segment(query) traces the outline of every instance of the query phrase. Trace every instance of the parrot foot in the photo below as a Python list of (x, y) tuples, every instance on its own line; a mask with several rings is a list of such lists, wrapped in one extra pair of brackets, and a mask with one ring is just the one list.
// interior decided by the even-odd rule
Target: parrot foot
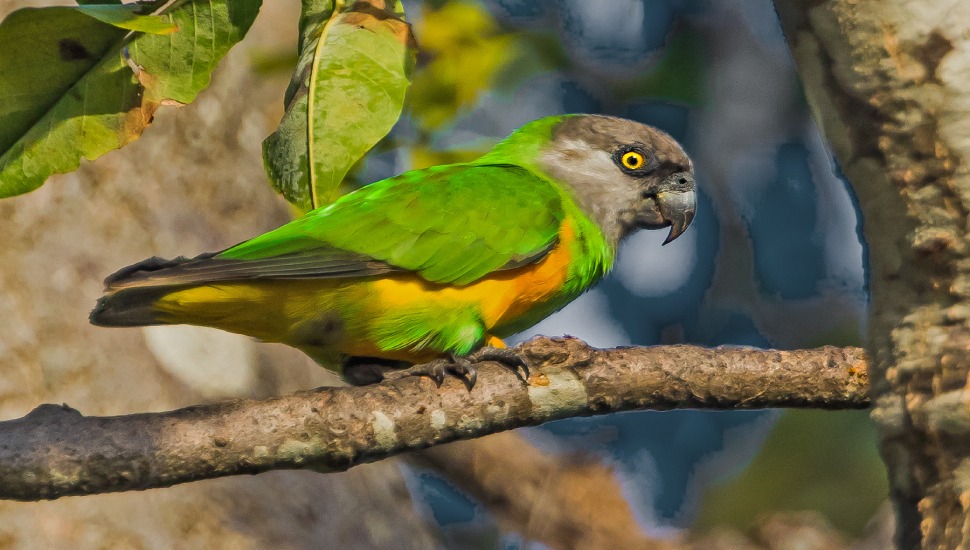
[(521, 379), (528, 384), (530, 376), (530, 370), (528, 365), (524, 359), (511, 348), (506, 348), (484, 347), (467, 356), (467, 359), (473, 362), (493, 361), (512, 370), (515, 375), (519, 377), (521, 371)]
[(484, 347), (466, 356), (458, 356), (451, 354), (447, 357), (436, 359), (428, 363), (404, 368), (407, 363), (370, 357), (351, 357), (346, 360), (343, 367), (343, 376), (351, 385), (369, 385), (385, 381), (399, 380), (415, 376), (430, 378), (439, 388), (447, 375), (453, 376), (461, 380), (469, 391), (476, 385), (478, 374), (474, 362), (494, 361), (508, 368), (527, 383), (530, 375), (529, 365), (512, 349), (504, 348)]
[(460, 379), (470, 392), (477, 381), (477, 371), (471, 361), (464, 357), (450, 355), (446, 358), (436, 359), (428, 363), (390, 372), (384, 373), (384, 380), (398, 380), (409, 377), (416, 376), (430, 378), (439, 388), (448, 374)]

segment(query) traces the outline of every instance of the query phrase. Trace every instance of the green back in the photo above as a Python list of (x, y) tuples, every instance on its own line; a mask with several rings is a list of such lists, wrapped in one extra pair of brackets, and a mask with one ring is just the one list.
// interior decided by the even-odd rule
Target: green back
[(413, 171), (369, 185), (280, 228), (224, 251), (219, 258), (249, 260), (288, 255), (331, 254), (334, 248), (366, 256), (398, 268), (419, 273), (426, 280), (437, 283), (468, 284), (498, 269), (526, 264), (543, 256), (556, 242), (559, 229), (565, 214), (560, 193), (551, 182), (520, 166), (496, 164), (455, 164)]

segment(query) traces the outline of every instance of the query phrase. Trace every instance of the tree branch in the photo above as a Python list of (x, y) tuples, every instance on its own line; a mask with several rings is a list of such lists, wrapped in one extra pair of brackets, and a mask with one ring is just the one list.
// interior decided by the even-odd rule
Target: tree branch
[(23, 418), (0, 423), (0, 498), (24, 500), (52, 499), (64, 496), (163, 487), (196, 480), (279, 469), (308, 468), (330, 472), (455, 440), (465, 439), (562, 418), (633, 410), (686, 408), (745, 409), (774, 407), (863, 408), (869, 406), (867, 368), (861, 349), (832, 347), (795, 351), (768, 351), (745, 348), (703, 348), (692, 346), (666, 346), (597, 350), (576, 339), (537, 338), (520, 346), (520, 352), (535, 368), (529, 386), (505, 368), (492, 363), (479, 364), (479, 382), (471, 393), (457, 380), (448, 380), (439, 390), (427, 379), (413, 378), (389, 384), (350, 388), (321, 388), (264, 400), (237, 400), (164, 412), (108, 417), (86, 417), (67, 406), (42, 405)]

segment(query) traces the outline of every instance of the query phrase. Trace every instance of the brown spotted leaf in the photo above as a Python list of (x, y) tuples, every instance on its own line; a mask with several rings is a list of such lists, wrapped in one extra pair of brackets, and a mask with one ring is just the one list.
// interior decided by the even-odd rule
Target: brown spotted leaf
[[(17, 10), (0, 23), (0, 197), (22, 194), (38, 187), (52, 174), (76, 170), (82, 158), (92, 160), (137, 138), (150, 123), (159, 104), (191, 102), (208, 83), (212, 71), (231, 46), (245, 35), (259, 10), (261, 0), (190, 0), (174, 3), (167, 13), (147, 19), (128, 16), (109, 6), (64, 7)], [(158, 35), (131, 31), (150, 30)]]

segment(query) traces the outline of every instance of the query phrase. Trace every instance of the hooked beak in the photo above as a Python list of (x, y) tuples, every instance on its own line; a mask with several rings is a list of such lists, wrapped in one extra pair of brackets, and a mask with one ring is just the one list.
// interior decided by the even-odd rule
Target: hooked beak
[(655, 199), (662, 218), (670, 227), (670, 232), (662, 245), (666, 245), (681, 235), (688, 227), (694, 218), (696, 206), (696, 199), (693, 176), (688, 172), (681, 172), (670, 175), (661, 185)]

